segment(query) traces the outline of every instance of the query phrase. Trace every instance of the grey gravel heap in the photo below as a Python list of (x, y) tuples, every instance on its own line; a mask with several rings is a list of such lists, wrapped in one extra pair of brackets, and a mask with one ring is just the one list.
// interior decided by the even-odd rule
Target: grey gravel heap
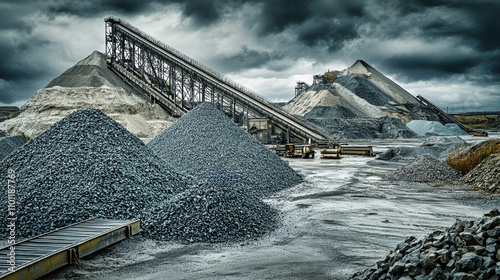
[(429, 154), (423, 154), (412, 161), (408, 164), (397, 170), (387, 177), (388, 179), (393, 180), (415, 181), (420, 182), (425, 181), (448, 180), (456, 179), (461, 176), (460, 172), (452, 168), (445, 163), (441, 161)]
[(344, 75), (346, 76), (341, 76), (335, 79), (335, 82), (340, 84), (358, 96), (364, 99), (372, 105), (381, 106), (385, 105), (390, 102), (396, 102), (393, 98), (381, 90), (370, 81), (362, 77), (351, 75)]
[(329, 119), (316, 117), (314, 118), (302, 118), (311, 124), (321, 131), (327, 134), (332, 138), (337, 140), (358, 139), (371, 139), (386, 138), (390, 139), (397, 138), (413, 138), (419, 136), (410, 130), (398, 119), (392, 117), (372, 118), (341, 118)]
[(175, 196), (161, 205), (152, 209), (148, 220), (142, 220), (142, 227), (146, 229), (145, 237), (152, 233), (161, 232), (161, 236), (152, 236), (164, 240), (176, 240), (186, 242), (218, 242), (237, 241), (259, 236), (273, 229), (277, 223), (278, 212), (263, 202), (244, 186), (238, 183), (238, 178), (223, 172), (214, 175), (204, 183), (193, 187)]
[(23, 137), (19, 135), (14, 135), (16, 136), (10, 136), (0, 137), (0, 161), (4, 159), (7, 156), (13, 151), (26, 143), (26, 139)]
[[(145, 146), (143, 142), (115, 121), (97, 109), (84, 109), (73, 113), (56, 123), (42, 134), (28, 142), (0, 162), (0, 172), (5, 179), (9, 168), (14, 169), (16, 177), (16, 233), (18, 237), (29, 237), (93, 217), (98, 217), (118, 219), (144, 218), (143, 211), (169, 199), (172, 195), (183, 191), (189, 187), (192, 178), (177, 173), (168, 168), (166, 164)], [(7, 197), (3, 196), (0, 202), (1, 209), (7, 209)], [(6, 221), (6, 211), (0, 211), (0, 220)], [(1, 231), (1, 236), (5, 237), (8, 231)], [(150, 237), (155, 237), (157, 233), (149, 233)]]
[(464, 221), (458, 220), (450, 227), (442, 231), (436, 231), (422, 238), (409, 237), (388, 254), (385, 260), (379, 261), (374, 267), (353, 275), (352, 279), (360, 280), (371, 279), (414, 279), (422, 280), (426, 279), (459, 280), (498, 280), (500, 273), (500, 220), (499, 213), (496, 209), (487, 214), (488, 216), (476, 221)]
[(240, 182), (261, 196), (293, 186), (302, 181), (302, 177), (272, 151), (232, 122), (229, 118), (209, 104), (205, 103), (199, 105), (158, 135), (147, 144), (149, 148), (166, 161), (180, 170), (194, 177), (203, 182), (209, 178), (208, 174), (214, 171), (223, 170), (239, 174)]
[(398, 162), (409, 162), (419, 156), (423, 154), (430, 154), (442, 160), (444, 160), (448, 154), (448, 153), (454, 151), (458, 147), (466, 147), (470, 145), (461, 138), (457, 136), (433, 136), (426, 139), (422, 145), (415, 147), (395, 147), (389, 149), (377, 158), (379, 160), (384, 160)]

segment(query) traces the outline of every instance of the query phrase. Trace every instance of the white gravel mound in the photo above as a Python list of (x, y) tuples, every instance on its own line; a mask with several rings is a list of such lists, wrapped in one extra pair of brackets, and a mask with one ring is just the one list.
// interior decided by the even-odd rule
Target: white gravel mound
[(407, 124), (407, 127), (419, 135), (424, 136), (453, 136), (466, 135), (467, 133), (459, 128), (459, 127), (455, 125), (457, 127), (451, 126), (446, 126), (436, 121), (414, 120)]

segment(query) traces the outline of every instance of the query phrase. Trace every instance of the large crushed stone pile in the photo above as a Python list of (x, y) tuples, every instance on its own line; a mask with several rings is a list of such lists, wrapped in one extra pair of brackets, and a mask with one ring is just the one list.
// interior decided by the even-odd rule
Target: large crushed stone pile
[(500, 274), (500, 218), (496, 209), (487, 214), (490, 216), (474, 221), (462, 221), (458, 220), (450, 227), (442, 231), (436, 231), (423, 238), (410, 237), (391, 251), (384, 260), (378, 262), (374, 267), (355, 274), (351, 279), (361, 280), (370, 279), (451, 279), (456, 280), (497, 279)]
[(457, 171), (450, 167), (445, 163), (441, 161), (429, 154), (423, 154), (412, 161), (408, 164), (397, 170), (387, 177), (388, 179), (393, 180), (415, 181), (420, 182), (425, 181), (448, 180), (456, 179), (462, 175)]
[(417, 120), (413, 120), (407, 124), (407, 127), (419, 135), (428, 137), (429, 136), (451, 136), (468, 135), (468, 133), (459, 128), (456, 124), (450, 124), (444, 125), (439, 122), (435, 121)]
[(340, 106), (336, 105), (334, 106), (317, 106), (315, 107), (310, 111), (304, 115), (304, 118), (309, 119), (326, 119), (349, 118), (353, 118), (357, 115), (347, 108)]
[[(144, 209), (149, 209), (161, 202), (168, 200), (171, 196), (188, 188), (191, 183), (190, 177), (172, 171), (165, 163), (146, 147), (144, 143), (118, 123), (97, 109), (84, 109), (73, 113), (56, 123), (41, 135), (31, 140), (0, 162), (0, 173), (7, 174), (9, 168), (15, 170), (17, 184), (16, 193), (16, 233), (18, 237), (31, 237), (76, 222), (93, 217), (98, 217), (118, 219), (143, 218)], [(0, 201), (0, 207), (7, 210), (7, 198)], [(6, 220), (7, 211), (0, 211), (0, 220)], [(5, 237), (8, 231), (1, 231), (1, 236)], [(148, 233), (153, 238), (157, 233)]]
[(458, 181), (459, 183), (464, 184), (468, 184), (485, 192), (492, 194), (500, 194), (500, 153), (496, 153), (491, 155), (484, 160), (479, 164), (470, 172), (460, 179)]
[(340, 140), (355, 139), (366, 139), (389, 138), (413, 138), (418, 136), (411, 131), (398, 119), (390, 117), (383, 117), (381, 118), (348, 118), (338, 119), (312, 118), (304, 119), (334, 139)]
[(278, 211), (270, 207), (254, 195), (246, 186), (239, 184), (237, 178), (222, 172), (211, 176), (206, 182), (191, 188), (173, 197), (157, 207), (153, 208), (148, 216), (148, 220), (142, 220), (142, 227), (146, 229), (145, 237), (151, 233), (161, 232), (161, 236), (151, 236), (164, 240), (176, 240), (188, 242), (219, 242), (236, 241), (262, 235), (275, 227), (277, 223)]
[(415, 147), (397, 147), (391, 148), (379, 156), (378, 155), (377, 160), (384, 160), (398, 162), (409, 162), (419, 156), (425, 154), (430, 154), (435, 157), (443, 161), (449, 153), (456, 150), (457, 147), (466, 147), (470, 145), (467, 142), (461, 138), (457, 136), (451, 136), (447, 137), (443, 136), (432, 136), (424, 141), (422, 145)]
[(206, 180), (214, 170), (226, 171), (239, 175), (239, 181), (260, 195), (264, 195), (293, 186), (302, 181), (302, 177), (272, 151), (232, 122), (229, 118), (209, 104), (205, 103), (199, 105), (181, 118), (167, 129), (150, 141), (147, 145), (153, 152), (178, 169), (202, 181)]
[(7, 156), (13, 151), (26, 143), (26, 139), (23, 137), (19, 135), (14, 135), (16, 136), (6, 136), (4, 137), (0, 136), (0, 161), (4, 159)]
[(335, 82), (340, 84), (368, 102), (373, 105), (379, 106), (383, 106), (391, 102), (397, 102), (391, 97), (385, 93), (368, 80), (362, 77), (353, 75), (344, 75), (346, 76), (341, 76), (336, 79), (335, 78)]

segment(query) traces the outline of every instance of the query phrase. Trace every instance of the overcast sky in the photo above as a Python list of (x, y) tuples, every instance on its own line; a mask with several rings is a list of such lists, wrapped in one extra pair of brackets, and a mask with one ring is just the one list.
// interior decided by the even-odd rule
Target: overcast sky
[(293, 97), (296, 80), (312, 82), (312, 75), (331, 70), (342, 70), (362, 59), (395, 81), (415, 96), (421, 94), (443, 108), (449, 107), (453, 111), (500, 110), (500, 1), (443, 1), (435, 0), (415, 1), (335, 0), (291, 1), (239, 0), (235, 1), (179, 0), (164, 1), (150, 0), (56, 0), (34, 1), (23, 0), (9, 1), (1, 0), (0, 8), (0, 104), (20, 106), (36, 92), (67, 69), (96, 50), (104, 52), (104, 18), (110, 16), (121, 18), (145, 32), (253, 90), (272, 101), (287, 101)]

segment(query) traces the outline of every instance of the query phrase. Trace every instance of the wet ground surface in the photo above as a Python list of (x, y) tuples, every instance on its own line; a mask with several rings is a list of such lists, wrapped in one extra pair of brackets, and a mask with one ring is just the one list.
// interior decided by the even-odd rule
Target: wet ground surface
[[(355, 272), (369, 267), (385, 257), (388, 252), (410, 235), (421, 237), (432, 231), (450, 226), (457, 219), (476, 219), (500, 204), (500, 196), (485, 196), (465, 187), (446, 184), (407, 183), (387, 181), (382, 177), (402, 165), (386, 162), (367, 157), (345, 157), (340, 160), (321, 160), (318, 156), (313, 160), (287, 159), (290, 165), (305, 176), (306, 182), (291, 189), (286, 190), (265, 201), (275, 206), (283, 212), (283, 226), (261, 239), (235, 244), (198, 244), (188, 245), (169, 242), (158, 242), (138, 237), (119, 243), (85, 259), (80, 267), (70, 266), (43, 279), (269, 279), (347, 279)], [(423, 139), (408, 140), (379, 140), (370, 142), (376, 152), (382, 152), (392, 146), (414, 146), (422, 143)], [(488, 140), (469, 137), (468, 141)], [(362, 142), (351, 144), (367, 144)]]

